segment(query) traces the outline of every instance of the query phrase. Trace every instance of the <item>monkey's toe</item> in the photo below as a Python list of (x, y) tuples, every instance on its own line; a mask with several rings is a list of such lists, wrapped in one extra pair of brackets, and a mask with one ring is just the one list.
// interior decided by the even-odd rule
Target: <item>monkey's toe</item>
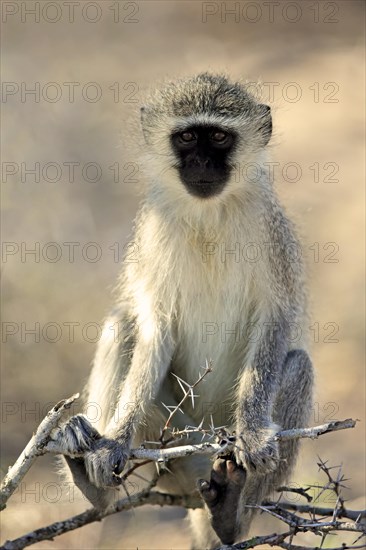
[(243, 467), (237, 464), (234, 460), (225, 458), (218, 458), (214, 463), (211, 472), (210, 481), (200, 479), (198, 482), (198, 489), (203, 499), (210, 509), (219, 503), (224, 506), (238, 500), (241, 490), (244, 486), (246, 479), (246, 473)]
[(230, 483), (241, 486), (245, 486), (244, 485), (246, 478), (246, 474), (244, 468), (236, 463), (236, 461), (231, 459), (218, 459), (213, 463), (212, 477), (218, 484), (223, 485)]
[(198, 489), (200, 494), (203, 499), (208, 505), (213, 503), (216, 499), (218, 494), (218, 492), (214, 485), (208, 481), (203, 479), (199, 479), (197, 483)]

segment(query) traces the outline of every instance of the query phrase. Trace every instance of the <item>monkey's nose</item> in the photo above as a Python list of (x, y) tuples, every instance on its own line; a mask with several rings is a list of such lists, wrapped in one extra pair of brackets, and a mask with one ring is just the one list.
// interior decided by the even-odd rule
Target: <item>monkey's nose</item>
[(195, 160), (195, 162), (196, 166), (202, 169), (206, 169), (211, 167), (211, 159), (207, 158), (203, 158), (197, 157)]

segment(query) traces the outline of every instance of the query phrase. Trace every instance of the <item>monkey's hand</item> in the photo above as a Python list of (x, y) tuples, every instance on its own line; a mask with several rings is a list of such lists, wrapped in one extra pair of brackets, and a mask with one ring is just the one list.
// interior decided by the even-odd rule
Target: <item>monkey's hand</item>
[(122, 481), (119, 475), (122, 471), (128, 459), (130, 447), (130, 438), (120, 439), (110, 439), (102, 437), (94, 442), (90, 450), (84, 453), (84, 461), (86, 472), (91, 483), (97, 487), (116, 487), (122, 483)]
[(115, 487), (121, 484), (122, 481), (120, 475), (128, 459), (130, 447), (130, 438), (118, 439), (116, 440), (103, 437), (94, 442), (90, 451), (84, 452), (84, 461), (87, 474), (92, 484), (99, 488), (108, 487)]
[(82, 455), (86, 471), (89, 479), (92, 484), (99, 488), (108, 487), (115, 487), (121, 484), (121, 479), (119, 475), (122, 471), (129, 456), (130, 442), (130, 437), (114, 439), (101, 436), (84, 415), (80, 414), (72, 417), (64, 424), (57, 428), (52, 434), (52, 439), (56, 441), (61, 450), (66, 454), (73, 455)]
[(250, 472), (250, 470), (260, 475), (264, 475), (277, 469), (280, 460), (279, 453), (278, 442), (272, 438), (278, 430), (278, 427), (273, 425), (268, 427), (261, 428), (256, 431), (250, 431), (243, 425), (239, 425), (237, 432), (237, 436), (235, 448), (235, 455), (237, 463), (241, 465)]

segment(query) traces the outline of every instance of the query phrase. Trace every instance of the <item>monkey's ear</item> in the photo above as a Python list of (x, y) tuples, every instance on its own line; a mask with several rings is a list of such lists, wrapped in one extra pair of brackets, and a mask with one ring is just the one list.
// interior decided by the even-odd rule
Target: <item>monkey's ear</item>
[(263, 141), (263, 146), (267, 145), (271, 137), (272, 133), (272, 121), (271, 110), (270, 106), (263, 104), (258, 104), (260, 122), (259, 129), (262, 134), (264, 142)]

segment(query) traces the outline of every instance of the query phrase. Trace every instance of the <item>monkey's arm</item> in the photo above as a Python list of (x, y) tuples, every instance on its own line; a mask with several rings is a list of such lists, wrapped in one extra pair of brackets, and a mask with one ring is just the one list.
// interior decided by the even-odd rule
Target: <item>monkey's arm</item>
[(139, 331), (128, 375), (120, 388), (120, 392), (115, 412), (106, 428), (106, 435), (117, 439), (126, 437), (126, 434), (133, 434), (136, 430), (142, 417), (147, 411), (148, 407), (156, 396), (163, 380), (166, 376), (171, 360), (174, 349), (174, 343), (168, 328), (163, 326), (154, 318), (147, 330), (142, 327)]
[(238, 401), (236, 427), (239, 438), (236, 456), (238, 462), (250, 470), (254, 470), (263, 474), (274, 470), (278, 463), (279, 458), (277, 442), (271, 440), (278, 427), (272, 423), (272, 407), (281, 382), (282, 371), (288, 349), (288, 324), (283, 318), (279, 317), (275, 320), (269, 319), (260, 323), (261, 335), (243, 370), (238, 389)]
[(119, 481), (116, 475), (121, 473), (125, 465), (133, 436), (143, 415), (156, 395), (169, 367), (174, 347), (173, 340), (167, 327), (156, 316), (152, 316), (147, 320), (137, 325), (138, 329), (130, 367), (127, 375), (118, 390), (119, 395), (115, 410), (107, 426), (102, 438), (94, 442), (90, 451), (84, 455), (84, 463), (89, 480), (97, 487), (115, 486)]

